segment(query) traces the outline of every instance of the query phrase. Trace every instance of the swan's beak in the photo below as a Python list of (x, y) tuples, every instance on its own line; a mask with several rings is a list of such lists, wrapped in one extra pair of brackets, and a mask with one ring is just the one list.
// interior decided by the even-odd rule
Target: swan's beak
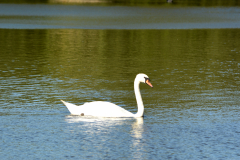
[(145, 83), (149, 85), (149, 86), (153, 88), (153, 85), (151, 84), (149, 79), (147, 79)]

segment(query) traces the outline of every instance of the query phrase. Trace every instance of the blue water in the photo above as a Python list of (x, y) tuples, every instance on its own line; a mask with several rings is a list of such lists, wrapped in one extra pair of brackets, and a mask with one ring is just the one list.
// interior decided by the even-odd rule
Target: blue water
[(1, 133), (2, 131), (1, 156), (5, 159), (97, 159), (238, 159), (240, 155), (239, 152), (239, 121), (226, 119), (221, 121), (194, 121), (189, 118), (189, 120), (172, 123), (161, 121), (161, 117), (157, 117), (147, 116), (143, 119), (111, 119), (87, 118), (68, 116), (68, 113), (62, 109), (40, 111), (34, 110), (33, 113), (25, 113), (30, 111), (22, 109), (22, 113), (1, 116)]

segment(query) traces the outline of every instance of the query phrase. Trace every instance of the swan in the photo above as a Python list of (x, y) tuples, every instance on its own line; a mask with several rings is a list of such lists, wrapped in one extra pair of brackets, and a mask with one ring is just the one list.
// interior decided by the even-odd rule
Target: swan
[(154, 87), (153, 86), (150, 82), (150, 80), (148, 76), (145, 74), (141, 73), (137, 75), (134, 81), (134, 89), (137, 103), (138, 109), (138, 110), (136, 114), (134, 114), (128, 111), (117, 105), (110, 102), (103, 101), (99, 101), (87, 102), (82, 105), (78, 106), (61, 100), (68, 109), (71, 114), (74, 115), (88, 116), (101, 117), (143, 117), (144, 113), (144, 107), (142, 99), (140, 92), (139, 87), (140, 82), (148, 84), (150, 87)]

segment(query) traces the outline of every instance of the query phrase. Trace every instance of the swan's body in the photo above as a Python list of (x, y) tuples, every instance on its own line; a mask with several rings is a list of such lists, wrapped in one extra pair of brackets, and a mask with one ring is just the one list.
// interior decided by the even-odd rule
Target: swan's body
[(137, 103), (138, 107), (138, 112), (135, 114), (132, 113), (126, 110), (121, 107), (114, 104), (110, 102), (98, 101), (84, 103), (83, 105), (77, 106), (73, 104), (61, 100), (66, 106), (72, 115), (76, 115), (100, 117), (142, 117), (144, 113), (144, 107), (141, 96), (140, 92), (139, 87), (140, 82), (145, 83), (152, 87), (153, 87), (151, 83), (150, 84), (150, 80), (147, 75), (143, 74), (138, 74), (135, 79), (134, 84), (134, 89)]

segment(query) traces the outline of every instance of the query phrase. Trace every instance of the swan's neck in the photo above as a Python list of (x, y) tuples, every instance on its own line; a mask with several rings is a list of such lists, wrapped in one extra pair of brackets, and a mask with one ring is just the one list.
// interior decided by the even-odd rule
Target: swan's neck
[(138, 111), (135, 115), (135, 117), (143, 117), (144, 111), (144, 107), (140, 91), (139, 86), (140, 82), (139, 81), (135, 79), (134, 84), (134, 89), (137, 103), (138, 109)]

